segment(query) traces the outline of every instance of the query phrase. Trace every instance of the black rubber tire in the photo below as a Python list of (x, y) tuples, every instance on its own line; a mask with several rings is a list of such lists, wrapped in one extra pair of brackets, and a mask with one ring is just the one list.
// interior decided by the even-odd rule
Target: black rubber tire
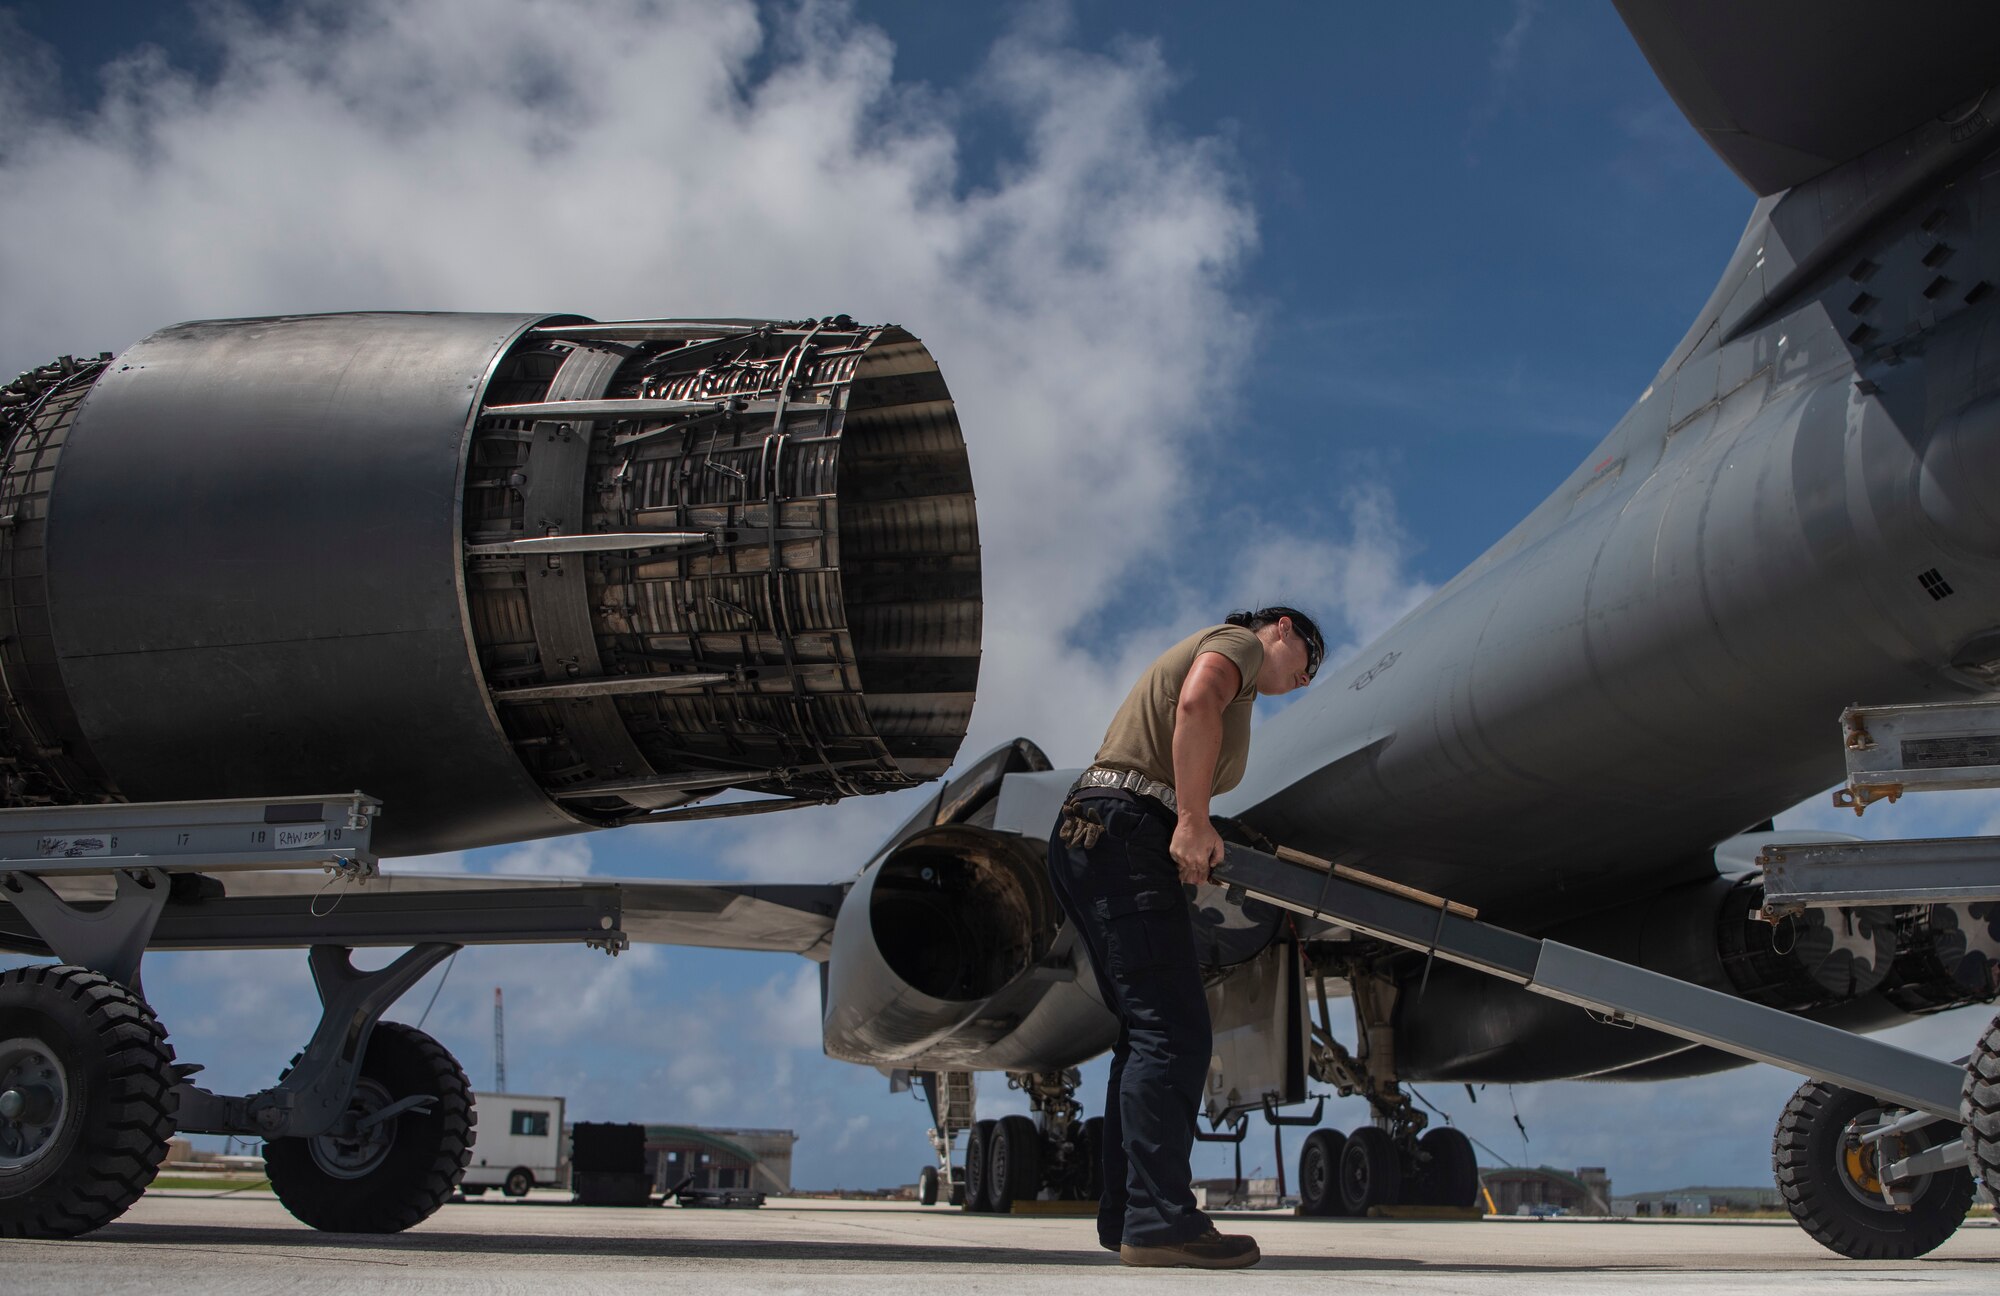
[(342, 1178), (322, 1167), (312, 1145), (327, 1138), (282, 1138), (265, 1144), (266, 1167), (273, 1192), (295, 1217), (322, 1232), (397, 1233), (426, 1219), (452, 1195), (469, 1159), (475, 1120), (469, 1082), (453, 1056), (430, 1036), (402, 1023), (381, 1022), (373, 1030), (359, 1071), (362, 1081), (373, 1081), (394, 1100), (422, 1093), (437, 1098), (427, 1114), (407, 1110), (394, 1118), (386, 1152), (362, 1173)]
[(1401, 1204), (1403, 1189), (1403, 1173), (1401, 1157), (1390, 1135), (1378, 1127), (1368, 1126), (1356, 1130), (1347, 1140), (1339, 1161), (1338, 1195), (1344, 1215), (1364, 1217), (1371, 1207)]
[(969, 1132), (963, 1175), (964, 1191), (963, 1209), (969, 1213), (984, 1213), (990, 1209), (986, 1185), (987, 1154), (996, 1122), (991, 1120), (975, 1121)]
[(1347, 1142), (1346, 1136), (1337, 1130), (1319, 1129), (1308, 1135), (1300, 1153), (1297, 1178), (1301, 1214), (1316, 1217), (1336, 1217), (1344, 1214), (1338, 1189), (1340, 1180), (1340, 1161)]
[(1034, 1122), (1026, 1116), (1010, 1115), (997, 1121), (987, 1153), (987, 1201), (989, 1209), (1001, 1213), (1011, 1212), (1013, 1202), (1036, 1199), (1041, 1186), (1041, 1135)]
[(2000, 1214), (2000, 1017), (1995, 1017), (1972, 1053), (1962, 1094), (1962, 1116), (1968, 1128), (1972, 1144), (1972, 1172), (1985, 1186), (1995, 1202), (1996, 1214)]
[(937, 1168), (933, 1166), (923, 1166), (920, 1171), (917, 1183), (917, 1197), (920, 1205), (929, 1206), (937, 1204), (939, 1193), (939, 1176)]
[(516, 1167), (507, 1176), (502, 1186), (503, 1195), (516, 1198), (525, 1197), (534, 1186), (535, 1180), (532, 1172), (523, 1167)]
[(962, 1179), (953, 1183), (947, 1205), (958, 1208), (964, 1208), (966, 1200), (966, 1186)]
[(21, 1065), (29, 1068), (35, 1049), (61, 1064), (59, 1107), (49, 1111), (54, 1129), (40, 1136), (4, 1120), (0, 1130), (34, 1139), (39, 1150), (23, 1149), (18, 1164), (0, 1166), (0, 1238), (71, 1238), (87, 1233), (120, 1216), (154, 1180), (173, 1129), (167, 1097), (177, 1080), (167, 1036), (148, 1006), (126, 987), (90, 970), (68, 965), (42, 964), (0, 973), (0, 1042), (24, 1040)]
[(1085, 1173), (1083, 1185), (1083, 1200), (1095, 1201), (1101, 1200), (1104, 1187), (1103, 1137), (1104, 1119), (1100, 1117), (1091, 1117), (1082, 1122), (1080, 1131), (1082, 1154), (1085, 1159)]
[(1420, 1204), (1469, 1209), (1479, 1202), (1481, 1187), (1476, 1154), (1469, 1138), (1461, 1131), (1452, 1127), (1439, 1127), (1426, 1132), (1418, 1139), (1419, 1163), (1415, 1199)]
[[(1903, 1260), (1926, 1254), (1951, 1236), (1965, 1218), (1975, 1191), (1971, 1172), (1962, 1168), (1931, 1174), (1908, 1211), (1899, 1212), (1870, 1200), (1864, 1186), (1857, 1183), (1846, 1165), (1845, 1131), (1859, 1116), (1881, 1105), (1876, 1098), (1815, 1080), (1800, 1087), (1783, 1110), (1774, 1134), (1773, 1159), (1776, 1183), (1790, 1213), (1809, 1235), (1831, 1250), (1851, 1258)], [(1915, 1132), (1901, 1143), (1903, 1156), (1929, 1145), (1939, 1135), (1934, 1125)]]
[(488, 1190), (486, 1186), (469, 1186), (461, 1185), (458, 1190), (462, 1196), (468, 1197), (483, 1196)]

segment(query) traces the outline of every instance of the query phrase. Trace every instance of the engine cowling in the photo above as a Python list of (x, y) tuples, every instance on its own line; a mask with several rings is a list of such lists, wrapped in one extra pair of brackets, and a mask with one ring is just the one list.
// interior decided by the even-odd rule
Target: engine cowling
[(198, 322), (161, 330), (114, 359), (57, 362), (0, 389), (0, 675), (0, 805), (256, 797), (360, 788), (385, 802), (375, 845), (389, 855), (454, 849), (633, 822), (736, 787), (802, 803), (905, 788), (943, 774), (955, 755), (971, 709), (980, 645), (980, 557), (969, 466), (951, 398), (935, 361), (904, 329), (849, 321), (697, 320), (595, 325), (574, 316), (362, 313)]
[(1046, 879), (1043, 841), (965, 824), (947, 824), (913, 833), (862, 874), (844, 901), (836, 921), (826, 979), (824, 1039), (828, 1056), (872, 1066), (916, 1059), (972, 1019), (1048, 954), (1059, 927), (1059, 912)]

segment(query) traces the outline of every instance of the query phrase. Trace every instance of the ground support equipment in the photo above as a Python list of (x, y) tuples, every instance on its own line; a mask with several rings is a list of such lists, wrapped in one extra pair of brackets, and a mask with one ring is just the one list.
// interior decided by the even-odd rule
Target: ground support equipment
[[(1532, 938), (1481, 921), (1470, 907), (1280, 847), (1270, 853), (1231, 843), (1213, 878), (1239, 898), (1245, 894), (1388, 943), (1480, 971), (1598, 1014), (1611, 1026), (1644, 1026), (1810, 1077), (1779, 1124), (1778, 1179), (1814, 1185), (1812, 1210), (1793, 1212), (1818, 1240), (1845, 1254), (1882, 1258), (1920, 1254), (1941, 1242), (1962, 1219), (1973, 1189), (1965, 1165), (2000, 1166), (2000, 1146), (1982, 1132), (1982, 1123), (2000, 1137), (2000, 1025), (1989, 1032), (1968, 1069), (1556, 942)], [(2000, 842), (1995, 844), (1980, 890), (1966, 882), (1953, 898), (2000, 898)], [(1905, 884), (1856, 866), (1845, 875), (1850, 888), (1886, 892)], [(1792, 886), (1780, 903), (1834, 904), (1820, 893)], [(1969, 1123), (1975, 1135), (1970, 1143), (1955, 1132)]]
[[(347, 894), (347, 886), (377, 875), (369, 838), (380, 803), (358, 792), (313, 797), (0, 809), (0, 947), (56, 960), (0, 975), (0, 1236), (73, 1237), (118, 1217), (151, 1183), (173, 1132), (261, 1137), (274, 1192), (299, 1219), (322, 1229), (368, 1232), (400, 1231), (428, 1216), (455, 1190), (471, 1148), (475, 1119), (469, 1082), (456, 1061), (436, 1041), (408, 1026), (379, 1021), (400, 996), (465, 943), (579, 942), (615, 952), (626, 944), (615, 885), (545, 891)], [(249, 1095), (218, 1095), (191, 1082), (201, 1066), (177, 1062), (166, 1032), (143, 997), (139, 966), (145, 949), (291, 948), (305, 945), (323, 1013), (308, 1042), (273, 1086)], [(217, 874), (321, 869), (329, 875), (322, 897), (224, 896)], [(410, 947), (382, 969), (358, 971), (350, 956), (360, 947)]]

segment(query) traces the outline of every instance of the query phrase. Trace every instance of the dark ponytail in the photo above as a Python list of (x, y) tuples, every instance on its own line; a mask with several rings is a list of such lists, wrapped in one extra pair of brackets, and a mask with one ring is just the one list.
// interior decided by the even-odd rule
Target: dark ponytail
[(1225, 623), (1238, 626), (1254, 631), (1264, 626), (1277, 624), (1281, 618), (1289, 618), (1295, 631), (1299, 633), (1308, 646), (1309, 673), (1315, 672), (1324, 656), (1325, 646), (1323, 635), (1316, 623), (1306, 614), (1288, 606), (1271, 606), (1254, 611), (1244, 610), (1233, 611), (1225, 619)]

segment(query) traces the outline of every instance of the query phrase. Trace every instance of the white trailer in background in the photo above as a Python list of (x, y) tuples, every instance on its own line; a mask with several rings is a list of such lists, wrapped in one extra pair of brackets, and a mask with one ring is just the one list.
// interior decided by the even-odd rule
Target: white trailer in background
[(471, 1156), (460, 1186), (467, 1195), (480, 1195), (490, 1188), (499, 1188), (506, 1196), (522, 1197), (533, 1187), (567, 1187), (568, 1168), (562, 1157), (564, 1098), (558, 1097), (495, 1093), (474, 1093), (478, 1121)]

